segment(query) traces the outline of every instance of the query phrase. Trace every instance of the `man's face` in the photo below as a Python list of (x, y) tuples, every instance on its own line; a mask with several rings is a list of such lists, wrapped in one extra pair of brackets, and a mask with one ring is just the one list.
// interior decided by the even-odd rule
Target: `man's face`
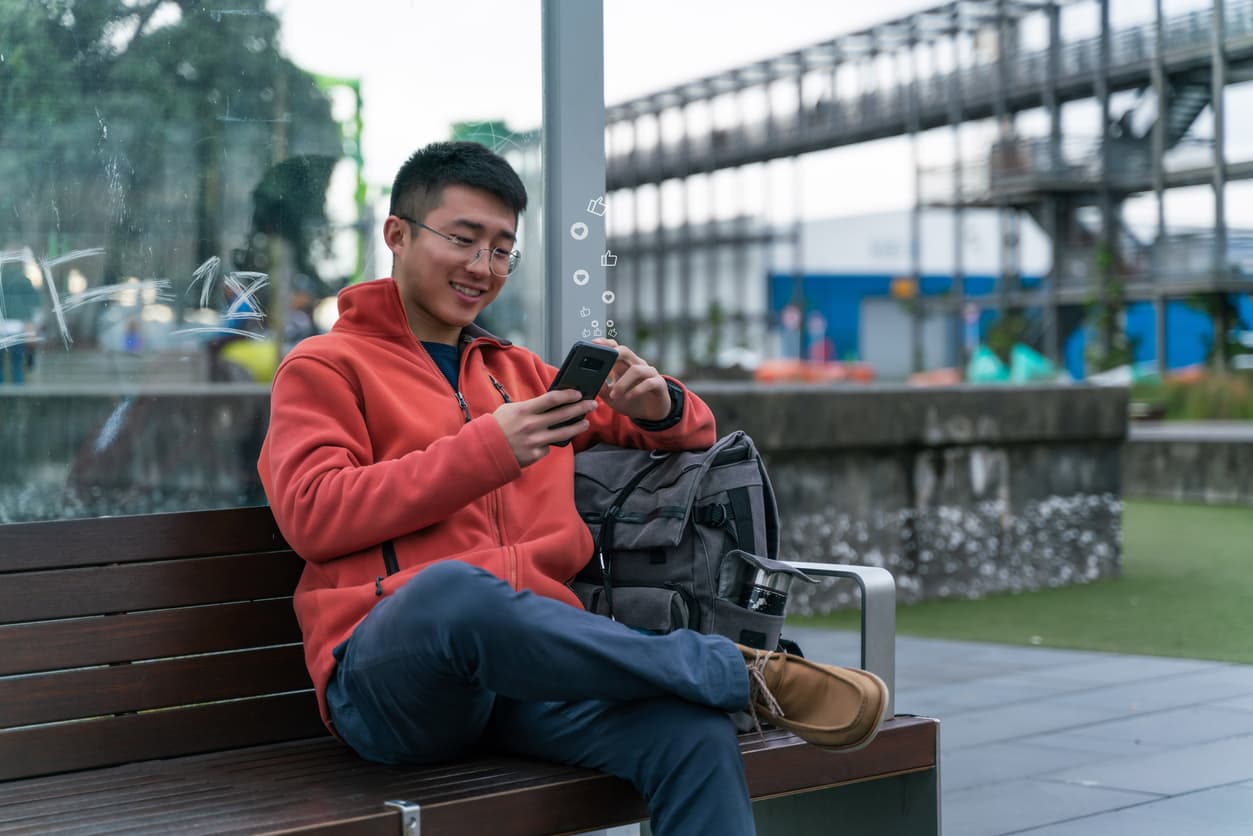
[(441, 234), (472, 240), (472, 244), (463, 248), (428, 230), (390, 215), (384, 225), (384, 238), (394, 256), (393, 271), (411, 328), (418, 339), (455, 344), (461, 329), (472, 322), (483, 309), (495, 299), (506, 280), (492, 274), (489, 268), (489, 252), (483, 252), (475, 259), (475, 253), (481, 248), (514, 250), (516, 237), (516, 215), (501, 201), (486, 191), (458, 185), (444, 187), (440, 205), (426, 215), (424, 223)]

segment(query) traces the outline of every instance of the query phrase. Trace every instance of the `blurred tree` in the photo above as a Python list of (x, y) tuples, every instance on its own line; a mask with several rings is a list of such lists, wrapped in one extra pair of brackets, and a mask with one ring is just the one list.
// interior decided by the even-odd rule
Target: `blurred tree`
[[(310, 76), (279, 54), (279, 22), (262, 0), (233, 0), (230, 10), (205, 8), (199, 0), (34, 0), (0, 5), (0, 179), (0, 248), (31, 246), (38, 255), (95, 246), (106, 249), (105, 282), (129, 275), (169, 277), (185, 284), (195, 266), (227, 249), (225, 236), (248, 237), (253, 191), (267, 170), (291, 156), (314, 153), (337, 159), (343, 152), (327, 98)], [(322, 218), (326, 182), (319, 193), (302, 195), (303, 202), (280, 201), (282, 210), (315, 221)], [(305, 224), (290, 220), (275, 224), (288, 230)], [(313, 238), (302, 232), (299, 243), (307, 249)]]

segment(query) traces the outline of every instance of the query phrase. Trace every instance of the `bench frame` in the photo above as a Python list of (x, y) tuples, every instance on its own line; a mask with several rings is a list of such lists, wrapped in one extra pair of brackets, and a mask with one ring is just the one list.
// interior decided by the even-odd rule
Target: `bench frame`
[[(575, 833), (643, 820), (648, 813), (641, 798), (624, 782), (595, 771), (511, 758), (489, 758), (408, 770), (365, 763), (327, 735), (319, 722), (289, 598), (303, 564), (282, 541), (268, 508), (238, 509), (0, 526), (0, 832), (45, 832), (58, 822), (103, 828), (121, 822), (159, 832), (176, 822), (189, 833), (214, 827), (262, 832), (361, 834)], [(826, 832), (834, 815), (853, 831), (910, 834), (940, 833), (938, 723), (921, 717), (890, 718), (873, 744), (860, 752), (832, 755), (779, 730), (745, 734), (740, 740), (760, 834)], [(880, 568), (795, 564), (810, 575), (852, 578), (862, 589), (862, 665), (894, 686), (895, 589), (890, 574)], [(104, 810), (103, 795), (122, 809)]]

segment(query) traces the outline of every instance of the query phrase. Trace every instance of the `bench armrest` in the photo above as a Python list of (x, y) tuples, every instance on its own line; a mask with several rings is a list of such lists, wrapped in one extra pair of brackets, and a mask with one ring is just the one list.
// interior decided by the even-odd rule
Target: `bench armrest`
[(893, 576), (886, 569), (868, 566), (786, 561), (791, 565), (813, 577), (853, 578), (861, 590), (861, 668), (879, 676), (888, 687), (889, 697), (886, 717), (894, 717), (895, 681), (895, 634), (896, 630), (895, 607), (895, 584)]

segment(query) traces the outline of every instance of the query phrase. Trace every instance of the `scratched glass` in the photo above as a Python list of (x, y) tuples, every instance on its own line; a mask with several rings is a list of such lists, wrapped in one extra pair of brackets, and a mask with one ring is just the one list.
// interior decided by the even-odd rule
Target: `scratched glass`
[[(418, 4), (362, 0), (348, 13), (334, 0), (236, 0), (228, 4), (99, 0), (89, 4), (36, 0), (0, 4), (0, 522), (216, 508), (265, 503), (255, 469), (267, 419), (269, 382), (279, 361), (298, 341), (332, 326), (337, 291), (348, 284), (390, 274), (390, 257), (380, 238), (392, 176), (409, 153), (428, 142), (454, 138), (476, 139), (505, 155), (524, 176), (532, 202), (520, 224), (518, 248), (529, 253), (482, 324), (519, 342), (539, 345), (543, 295), (540, 213), (541, 58), (539, 1), (471, 0), (466, 11), (512, 32), (509, 56), (490, 60), (434, 32)], [(419, 84), (415, 79), (455, 79), (457, 83)]]

